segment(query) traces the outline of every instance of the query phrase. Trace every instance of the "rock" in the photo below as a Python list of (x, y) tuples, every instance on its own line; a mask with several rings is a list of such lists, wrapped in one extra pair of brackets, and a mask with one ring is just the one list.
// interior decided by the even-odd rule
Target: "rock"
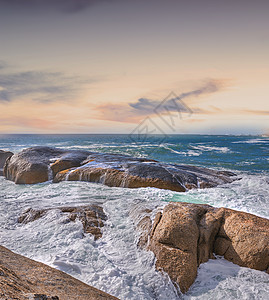
[[(134, 176), (127, 171), (105, 168), (95, 168), (85, 166), (75, 169), (65, 170), (57, 174), (53, 182), (58, 182), (66, 180), (71, 181), (86, 181), (100, 183), (113, 187), (126, 187), (130, 188), (149, 187), (153, 187), (183, 192), (187, 190), (180, 183), (176, 182), (172, 177), (168, 178), (154, 178), (150, 177)], [(152, 175), (152, 173), (148, 173)]]
[[(16, 154), (7, 160), (4, 170), (4, 174), (8, 180), (12, 180), (16, 183), (29, 184), (43, 182), (54, 177), (53, 182), (59, 182), (64, 180), (75, 181), (85, 181), (101, 183), (109, 186), (134, 188), (143, 187), (153, 187), (182, 192), (192, 188), (198, 188), (213, 187), (219, 184), (231, 182), (234, 180), (233, 173), (192, 166), (162, 163), (152, 160), (140, 158), (135, 158), (125, 155), (115, 154), (95, 153), (84, 151), (69, 151), (60, 149), (45, 147), (33, 147)], [(51, 178), (49, 176), (51, 171)]]
[(53, 172), (53, 177), (55, 177), (58, 172), (75, 167), (79, 167), (84, 160), (88, 157), (89, 153), (90, 152), (84, 151), (75, 151), (71, 152), (68, 152), (64, 154), (58, 159), (50, 166)]
[(7, 159), (13, 155), (15, 154), (11, 153), (13, 152), (0, 150), (0, 168), (1, 170), (4, 166)]
[(151, 220), (150, 216), (145, 216), (138, 222), (137, 227), (137, 228), (141, 233), (138, 243), (138, 246), (141, 248), (143, 248), (147, 246), (148, 240), (148, 233), (151, 228), (152, 223)]
[(30, 208), (25, 211), (18, 219), (18, 223), (28, 224), (26, 223), (32, 222), (42, 217), (49, 211), (53, 209), (57, 209), (64, 213), (68, 213), (69, 221), (74, 221), (78, 219), (82, 222), (83, 228), (85, 233), (89, 233), (93, 235), (96, 240), (102, 237), (102, 233), (101, 229), (104, 225), (104, 222), (108, 219), (104, 212), (102, 207), (95, 205), (88, 205), (90, 206), (70, 207), (62, 207), (38, 210)]
[(146, 206), (145, 207), (145, 203), (137, 202), (139, 203), (134, 204), (130, 210), (129, 212), (129, 216), (136, 228), (139, 234), (138, 235), (139, 239), (137, 243), (137, 244), (140, 248), (144, 248), (147, 246), (148, 240), (148, 234), (151, 229), (152, 224), (151, 219), (152, 211), (152, 207), (150, 208)]
[(28, 295), (27, 293), (28, 299), (39, 300), (59, 300), (59, 297), (57, 296), (50, 296), (43, 294), (35, 294), (29, 293)]
[(30, 208), (29, 208), (23, 212), (21, 216), (20, 215), (18, 219), (18, 223), (28, 224), (26, 223), (32, 222), (40, 218), (45, 215), (48, 210), (45, 209), (41, 210), (37, 210)]
[(3, 174), (3, 170), (6, 160), (13, 155), (15, 154), (11, 153), (13, 152), (0, 150), (0, 176), (1, 176), (5, 175)]
[(199, 265), (214, 257), (213, 253), (224, 256), (228, 260), (242, 266), (264, 271), (268, 270), (269, 266), (269, 220), (247, 213), (224, 208), (215, 208), (211, 206), (187, 203), (171, 203), (164, 208), (162, 215), (158, 213), (152, 226), (148, 248), (153, 251), (156, 257), (156, 269), (166, 271), (172, 280), (178, 284), (182, 292), (186, 292), (195, 280)]
[(230, 172), (210, 170), (210, 169), (184, 165), (166, 164), (155, 161), (114, 154), (97, 154), (90, 154), (80, 167), (67, 169), (60, 172), (54, 177), (54, 182), (58, 182), (66, 180), (71, 181), (87, 181), (105, 184), (109, 186), (134, 188), (143, 187), (153, 187), (181, 192), (183, 192), (188, 189), (201, 187), (201, 188), (218, 186), (216, 185), (231, 182), (235, 179), (231, 176), (236, 175)]
[[(50, 171), (54, 172), (54, 176), (57, 170), (62, 170), (64, 164), (71, 166), (76, 166), (78, 165), (77, 161), (86, 157), (90, 153), (83, 155), (84, 151), (67, 151), (60, 149), (48, 147), (34, 147), (32, 148), (25, 149), (9, 158), (6, 162), (4, 169), (4, 174), (6, 178), (13, 181), (18, 184), (31, 184), (44, 182), (50, 180)], [(53, 170), (49, 169), (52, 161), (54, 162), (52, 166)], [(63, 162), (60, 160), (63, 159)]]
[(238, 212), (228, 209), (223, 209), (224, 211), (223, 216), (224, 220), (216, 237), (214, 247), (214, 252), (219, 255), (223, 255), (228, 260), (243, 267), (247, 267), (263, 271), (268, 269), (269, 265), (269, 220), (255, 216), (256, 215), (249, 214), (242, 212)]
[(0, 299), (15, 299), (26, 300), (33, 299), (40, 300), (46, 299), (50, 300), (65, 299), (90, 300), (94, 300), (117, 299), (117, 298), (90, 286), (76, 279), (65, 273), (50, 267), (42, 263), (30, 259), (14, 253), (0, 245)]

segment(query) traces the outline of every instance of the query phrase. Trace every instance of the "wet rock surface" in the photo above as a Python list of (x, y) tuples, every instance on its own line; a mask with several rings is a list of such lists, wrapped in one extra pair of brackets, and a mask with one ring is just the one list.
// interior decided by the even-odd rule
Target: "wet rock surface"
[(197, 269), (201, 263), (207, 262), (209, 258), (214, 258), (214, 254), (221, 255), (228, 260), (241, 266), (268, 272), (269, 264), (269, 220), (247, 213), (224, 208), (215, 208), (211, 206), (187, 203), (171, 203), (164, 208), (162, 213), (157, 213), (149, 236), (149, 241), (145, 243), (145, 236), (143, 236), (143, 245), (148, 244), (148, 249), (154, 252), (156, 259), (156, 268), (167, 273), (173, 281), (179, 285), (182, 292), (186, 292), (193, 283), (197, 275)]
[(62, 170), (63, 166), (75, 166), (79, 165), (77, 161), (86, 158), (89, 153), (88, 151), (85, 155), (85, 151), (73, 151), (54, 148), (48, 147), (34, 147), (25, 149), (9, 158), (6, 162), (4, 169), (4, 176), (8, 179), (13, 181), (18, 184), (30, 184), (39, 183), (47, 181), (53, 177), (53, 171), (55, 175), (56, 170)]
[(13, 153), (9, 151), (0, 150), (0, 176), (3, 176), (3, 170), (6, 160), (13, 155)]
[(117, 299), (117, 298), (83, 283), (67, 274), (43, 264), (14, 253), (4, 247), (0, 246), (0, 299), (11, 300), (11, 299), (24, 300), (34, 299), (35, 300), (64, 300), (68, 299), (89, 300), (94, 300)]
[(194, 188), (200, 188), (213, 187), (222, 184), (231, 182), (236, 179), (233, 173), (226, 171), (221, 171), (205, 168), (192, 166), (162, 163), (152, 160), (140, 158), (135, 158), (125, 155), (115, 154), (95, 153), (84, 151), (70, 151), (47, 147), (35, 147), (26, 149), (8, 159), (4, 169), (4, 174), (6, 178), (20, 184), (30, 184), (43, 182), (53, 178), (54, 183), (66, 180), (73, 181), (85, 181), (101, 183), (109, 186), (135, 188), (142, 187), (153, 187), (182, 192)]
[(63, 207), (44, 209), (39, 210), (30, 208), (25, 211), (18, 219), (18, 223), (28, 224), (26, 223), (32, 222), (44, 216), (48, 211), (57, 209), (63, 213), (68, 214), (69, 221), (76, 221), (77, 219), (82, 223), (83, 227), (85, 233), (89, 233), (93, 235), (96, 240), (102, 237), (102, 227), (104, 226), (104, 222), (108, 219), (104, 212), (102, 207), (97, 205), (88, 205), (90, 206), (70, 207)]
[(54, 183), (65, 180), (75, 181), (80, 180), (101, 183), (111, 186), (132, 188), (145, 187), (153, 187), (183, 192), (188, 189), (202, 187), (200, 188), (213, 187), (225, 183), (232, 182), (234, 173), (223, 171), (217, 171), (205, 168), (201, 168), (193, 166), (171, 164), (167, 164), (145, 159), (138, 159), (122, 155), (106, 154), (93, 154), (88, 156), (87, 160), (83, 162), (82, 166), (78, 168), (72, 168), (58, 173), (54, 179)]

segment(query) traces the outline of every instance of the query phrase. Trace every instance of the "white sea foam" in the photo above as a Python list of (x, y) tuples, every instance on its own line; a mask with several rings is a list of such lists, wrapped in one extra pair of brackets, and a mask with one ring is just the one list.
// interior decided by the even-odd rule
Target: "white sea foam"
[(265, 138), (261, 139), (260, 138), (257, 138), (253, 139), (246, 140), (238, 141), (231, 142), (236, 144), (240, 143), (241, 145), (241, 143), (252, 144), (258, 144), (269, 143), (269, 138)]
[(232, 151), (227, 147), (221, 147), (213, 146), (197, 145), (191, 145), (192, 148), (196, 150), (207, 151), (215, 151), (223, 153), (227, 153)]
[(246, 300), (253, 299), (268, 299), (268, 294), (269, 276), (264, 272), (253, 270), (246, 268), (240, 267), (219, 257), (215, 260), (210, 260), (206, 263), (200, 265), (197, 278), (195, 282), (187, 294), (183, 296), (183, 300), (220, 300), (224, 299), (235, 300), (242, 299)]
[[(227, 184), (213, 188), (208, 189), (192, 190), (188, 191), (186, 195), (190, 199), (189, 201), (195, 200), (203, 203), (207, 203), (214, 206), (221, 207), (221, 206), (248, 212), (264, 217), (269, 218), (269, 208), (268, 204), (269, 194), (269, 177), (266, 175), (257, 175), (241, 174), (242, 179), (235, 181), (230, 184)], [(177, 201), (177, 197), (175, 195), (173, 200)]]
[(202, 153), (198, 151), (189, 150), (188, 152), (187, 150), (187, 155), (192, 156), (200, 156)]
[[(244, 175), (241, 180), (212, 189), (192, 190), (186, 193), (180, 193), (152, 188), (129, 189), (121, 188), (111, 188), (98, 184), (82, 182), (62, 182), (58, 184), (47, 183), (27, 186), (14, 184), (0, 177), (0, 244), (29, 257), (43, 262), (64, 271), (89, 284), (105, 291), (122, 299), (181, 299), (168, 277), (156, 271), (154, 265), (154, 257), (152, 253), (139, 249), (136, 245), (139, 235), (135, 225), (138, 221), (135, 216), (135, 212), (144, 208), (149, 208), (155, 210), (162, 209), (167, 201), (180, 201), (211, 204), (218, 207), (223, 206), (251, 212), (268, 218), (269, 214), (268, 200), (269, 196), (269, 176)], [(222, 259), (218, 259), (201, 265), (196, 281), (184, 299), (265, 299), (269, 292), (268, 275), (262, 272), (244, 268), (240, 268)], [(91, 234), (84, 234), (81, 222), (70, 222), (66, 215), (55, 209), (50, 211), (40, 219), (28, 224), (17, 224), (17, 218), (27, 207), (40, 208), (94, 204), (101, 204), (108, 217), (105, 225), (102, 238), (95, 242)]]
[[(64, 271), (85, 282), (119, 297), (123, 299), (177, 299), (177, 293), (169, 278), (156, 271), (154, 265), (154, 257), (152, 253), (141, 250), (136, 246), (138, 235), (133, 219), (129, 214), (134, 205), (151, 208), (165, 205), (159, 200), (167, 194), (157, 189), (142, 189), (132, 190), (120, 188), (110, 188), (97, 184), (73, 182), (63, 182), (59, 184), (47, 184), (31, 186), (18, 186), (1, 179), (1, 184), (8, 184), (1, 203), (1, 211), (5, 206), (5, 214), (0, 217), (0, 242), (12, 250), (45, 263)], [(16, 223), (17, 216), (27, 207), (41, 208), (74, 205), (84, 205), (92, 203), (102, 203), (105, 211), (108, 216), (102, 239), (95, 241), (92, 236), (83, 234), (82, 224), (78, 221), (70, 222), (67, 217), (58, 210), (53, 210), (49, 212), (42, 218), (34, 222), (22, 225)]]
[(202, 152), (200, 151), (195, 151), (191, 150), (185, 151), (179, 151), (172, 149), (172, 148), (165, 145), (160, 145), (164, 148), (170, 151), (170, 152), (185, 156), (198, 156), (202, 154)]

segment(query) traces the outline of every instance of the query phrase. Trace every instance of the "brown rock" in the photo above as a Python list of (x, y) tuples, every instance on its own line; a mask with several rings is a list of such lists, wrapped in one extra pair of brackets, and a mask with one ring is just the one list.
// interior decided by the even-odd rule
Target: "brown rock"
[[(13, 181), (18, 184), (31, 184), (44, 182), (50, 180), (50, 173), (52, 173), (51, 177), (55, 176), (57, 171), (61, 170), (65, 167), (74, 166), (79, 166), (81, 161), (87, 157), (90, 152), (80, 151), (66, 151), (66, 150), (48, 147), (34, 147), (25, 149), (18, 153), (7, 159), (4, 169), (4, 176), (8, 179)], [(52, 170), (50, 165), (53, 160), (54, 162), (52, 165)]]
[(49, 166), (50, 158), (62, 154), (62, 151), (47, 147), (42, 148), (38, 147), (26, 149), (14, 155), (7, 160), (4, 169), (4, 174), (6, 178), (13, 181), (18, 184), (31, 184), (43, 182), (47, 181), (49, 178)]
[(177, 206), (170, 204), (164, 208), (162, 216), (156, 216), (156, 221), (152, 229), (149, 249), (153, 251), (157, 259), (156, 263), (156, 267), (158, 270), (162, 270), (169, 274), (170, 277), (173, 281), (178, 283), (182, 292), (186, 292), (195, 280), (197, 273), (197, 245), (199, 237), (199, 229), (196, 222), (200, 213), (201, 215), (204, 211), (204, 207), (195, 207), (191, 210), (184, 206)]
[(228, 260), (233, 262), (241, 266), (252, 268), (259, 270), (267, 270), (269, 266), (269, 220), (246, 213), (224, 208), (213, 208), (212, 206), (187, 203), (171, 203), (164, 208), (163, 213), (157, 215), (151, 230), (151, 236), (149, 245), (149, 249), (153, 251), (156, 257), (156, 269), (165, 271), (170, 277), (175, 282), (179, 285), (182, 292), (186, 292), (195, 280), (198, 266), (209, 259), (214, 257), (213, 254), (222, 255)]
[(74, 167), (78, 167), (82, 165), (80, 164), (86, 159), (90, 152), (84, 151), (73, 151), (71, 152), (67, 152), (58, 159), (52, 164), (51, 163), (50, 167), (53, 173), (53, 177), (55, 177), (57, 173)]
[(138, 243), (138, 246), (142, 248), (144, 248), (147, 246), (148, 240), (148, 234), (151, 228), (152, 224), (150, 216), (144, 216), (139, 222), (137, 225), (137, 228), (141, 233)]
[(13, 155), (15, 154), (11, 153), (13, 152), (7, 151), (0, 150), (0, 176), (3, 176), (4, 175), (3, 170), (6, 160)]
[(101, 168), (95, 168), (81, 167), (81, 168), (65, 170), (58, 173), (54, 179), (54, 182), (58, 182), (66, 180), (71, 181), (84, 181), (100, 183), (113, 187), (126, 187), (130, 188), (149, 187), (154, 187), (162, 189), (167, 189), (175, 191), (183, 192), (187, 190), (181, 185), (177, 182), (166, 181), (160, 178), (154, 178), (135, 176), (121, 170)]
[(214, 252), (219, 255), (223, 255), (228, 260), (243, 267), (247, 267), (263, 271), (269, 267), (269, 220), (267, 219), (261, 218), (251, 214), (236, 211), (228, 209), (222, 209), (224, 211), (222, 224), (216, 238), (214, 246)]
[(15, 299), (24, 300), (33, 299), (40, 300), (46, 299), (54, 300), (61, 299), (94, 300), (117, 299), (117, 298), (90, 286), (76, 279), (65, 273), (50, 267), (42, 263), (35, 261), (14, 253), (0, 245), (0, 299)]
[(25, 211), (18, 219), (18, 222), (25, 224), (36, 220), (42, 217), (50, 210), (54, 209), (58, 209), (65, 213), (69, 213), (69, 221), (74, 221), (78, 218), (82, 222), (83, 228), (85, 233), (89, 233), (95, 236), (95, 240), (102, 237), (102, 233), (101, 229), (104, 225), (104, 223), (107, 219), (107, 218), (101, 206), (95, 205), (88, 205), (90, 206), (72, 207), (62, 207), (46, 209), (37, 210), (30, 208)]
[(13, 152), (0, 150), (0, 168), (1, 170), (4, 166), (7, 159), (13, 155), (15, 154), (11, 153)]

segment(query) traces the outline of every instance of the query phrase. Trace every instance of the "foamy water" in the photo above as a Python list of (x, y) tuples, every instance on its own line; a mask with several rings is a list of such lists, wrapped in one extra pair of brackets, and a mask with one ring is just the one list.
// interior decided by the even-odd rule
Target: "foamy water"
[[(265, 164), (261, 170), (257, 172), (258, 161), (253, 157), (249, 157), (254, 164), (241, 166), (255, 168), (254, 172), (236, 171), (243, 179), (228, 184), (209, 189), (197, 190), (192, 190), (186, 193), (181, 193), (153, 188), (128, 189), (107, 187), (100, 184), (81, 182), (63, 182), (54, 184), (50, 182), (34, 185), (16, 185), (0, 176), (0, 244), (16, 252), (47, 264), (63, 271), (95, 287), (103, 290), (122, 299), (263, 299), (267, 299), (269, 294), (269, 277), (266, 273), (237, 266), (219, 257), (200, 266), (197, 279), (186, 295), (180, 295), (167, 276), (156, 271), (154, 266), (155, 260), (153, 254), (137, 247), (139, 232), (136, 227), (142, 213), (135, 213), (147, 208), (153, 210), (153, 215), (170, 201), (182, 201), (196, 203), (206, 203), (219, 207), (223, 206), (249, 212), (264, 217), (269, 218), (269, 179)], [(101, 204), (108, 218), (103, 229), (103, 237), (95, 242), (91, 234), (84, 234), (82, 225), (79, 221), (69, 222), (67, 216), (56, 209), (49, 211), (43, 218), (27, 224), (18, 224), (17, 219), (20, 214), (29, 207), (36, 208), (47, 208), (65, 206), (89, 205), (90, 204)], [(224, 168), (228, 164), (231, 153), (238, 150), (227, 144), (215, 144), (215, 147), (232, 148), (227, 152), (217, 149), (196, 150), (190, 145), (181, 151), (200, 151), (201, 165), (207, 165), (208, 152), (212, 150), (212, 161), (215, 156), (222, 155), (223, 159), (220, 166)], [(124, 153), (126, 148), (131, 152), (141, 148), (133, 146), (129, 148), (124, 142), (121, 146), (113, 144), (109, 152), (116, 148), (119, 153)], [(73, 145), (69, 142), (61, 141), (61, 147), (86, 146), (80, 141)], [(167, 154), (181, 156), (166, 149), (162, 161), (168, 161)], [(142, 148), (144, 152), (148, 151), (148, 158), (161, 153), (149, 154), (151, 146)], [(178, 144), (168, 143), (167, 147), (178, 150)], [(16, 148), (15, 143), (13, 149), (17, 151), (26, 145), (22, 143)], [(98, 147), (105, 148), (110, 146), (102, 141)], [(237, 161), (243, 163), (249, 161), (239, 157)], [(177, 162), (174, 156), (169, 156), (170, 161)], [(243, 144), (253, 146), (253, 142)], [(263, 148), (265, 143), (258, 142)]]

